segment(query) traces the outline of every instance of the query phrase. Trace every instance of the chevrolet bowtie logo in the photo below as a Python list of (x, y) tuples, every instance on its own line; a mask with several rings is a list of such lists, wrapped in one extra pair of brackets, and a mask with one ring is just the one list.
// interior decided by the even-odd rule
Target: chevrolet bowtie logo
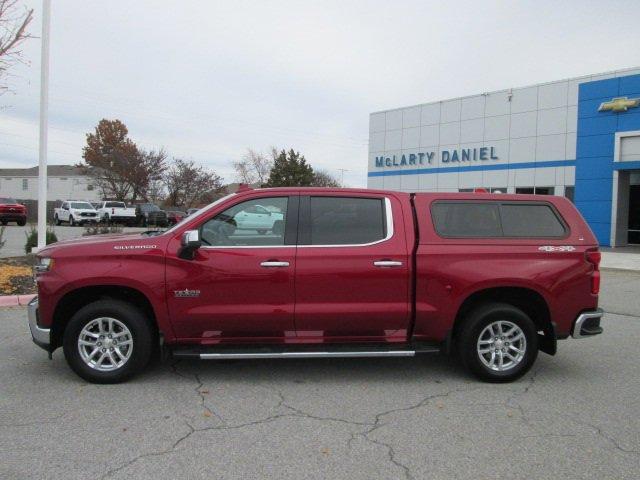
[(640, 103), (640, 98), (632, 99), (627, 98), (629, 97), (618, 97), (613, 99), (610, 101), (601, 103), (598, 111), (604, 111), (621, 112), (626, 111), (630, 108), (637, 107)]

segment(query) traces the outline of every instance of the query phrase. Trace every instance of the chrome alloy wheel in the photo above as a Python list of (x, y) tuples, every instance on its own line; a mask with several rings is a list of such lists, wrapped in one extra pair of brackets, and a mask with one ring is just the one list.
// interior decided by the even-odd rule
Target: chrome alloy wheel
[(79, 334), (77, 342), (80, 355), (83, 361), (91, 368), (104, 372), (116, 370), (124, 365), (130, 359), (133, 349), (133, 343), (132, 334), (125, 324), (116, 319), (108, 317), (100, 317), (87, 323)]
[(490, 369), (496, 371), (505, 371), (514, 368), (523, 360), (527, 347), (525, 334), (521, 328), (512, 322), (502, 320), (493, 322), (483, 329), (478, 339), (477, 346), (477, 352), (483, 364)]

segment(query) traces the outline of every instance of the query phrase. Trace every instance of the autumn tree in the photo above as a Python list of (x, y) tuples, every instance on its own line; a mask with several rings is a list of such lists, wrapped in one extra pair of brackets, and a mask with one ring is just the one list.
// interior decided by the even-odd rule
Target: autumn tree
[(86, 139), (87, 143), (83, 150), (84, 164), (79, 165), (85, 173), (91, 176), (105, 198), (114, 198), (121, 201), (135, 201), (139, 199), (147, 200), (150, 187), (154, 181), (161, 179), (166, 168), (166, 155), (163, 150), (155, 151), (146, 151), (138, 148), (128, 135), (128, 130), (124, 123), (119, 120), (112, 120), (102, 119), (93, 133), (87, 134)]
[(282, 150), (274, 160), (274, 164), (271, 170), (267, 186), (272, 187), (295, 186), (311, 186), (314, 178), (313, 168), (306, 162), (305, 157), (291, 148), (288, 153)]
[(167, 193), (166, 203), (173, 206), (181, 206), (186, 208), (190, 208), (200, 203), (207, 203), (213, 200), (218, 194), (222, 188), (222, 181), (221, 177), (201, 166), (197, 166), (193, 160), (187, 161), (182, 159), (176, 158), (166, 172), (164, 176)]
[(272, 148), (271, 157), (251, 149), (247, 149), (246, 153), (241, 160), (232, 162), (233, 167), (236, 173), (237, 180), (241, 183), (263, 185), (267, 183), (274, 160), (277, 155), (277, 150)]
[(328, 172), (324, 170), (315, 170), (314, 172), (313, 179), (311, 185), (318, 187), (341, 187), (340, 182), (332, 175)]
[(26, 31), (33, 18), (33, 9), (21, 8), (18, 5), (18, 0), (0, 0), (0, 94), (4, 93), (7, 89), (6, 80), (7, 73), (10, 67), (16, 63), (22, 61), (22, 51), (21, 47), (24, 41), (33, 37)]

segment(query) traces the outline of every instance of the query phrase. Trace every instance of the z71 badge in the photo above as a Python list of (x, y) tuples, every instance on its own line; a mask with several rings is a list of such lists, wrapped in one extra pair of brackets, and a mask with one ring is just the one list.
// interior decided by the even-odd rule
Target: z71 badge
[(174, 295), (176, 298), (195, 297), (199, 297), (200, 293), (200, 290), (193, 290), (185, 289), (183, 290), (174, 290)]

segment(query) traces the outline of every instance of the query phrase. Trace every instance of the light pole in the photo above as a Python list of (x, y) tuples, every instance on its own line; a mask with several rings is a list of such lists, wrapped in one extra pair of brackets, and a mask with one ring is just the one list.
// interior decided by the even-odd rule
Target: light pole
[(40, 115), (39, 136), (39, 167), (38, 190), (38, 237), (37, 250), (43, 249), (46, 245), (46, 224), (47, 202), (47, 169), (48, 101), (49, 47), (50, 15), (51, 0), (43, 0), (42, 21), (41, 69)]
[(349, 171), (348, 169), (340, 168), (337, 170), (341, 171), (341, 180), (340, 185), (343, 189), (344, 187), (344, 173), (345, 171)]

